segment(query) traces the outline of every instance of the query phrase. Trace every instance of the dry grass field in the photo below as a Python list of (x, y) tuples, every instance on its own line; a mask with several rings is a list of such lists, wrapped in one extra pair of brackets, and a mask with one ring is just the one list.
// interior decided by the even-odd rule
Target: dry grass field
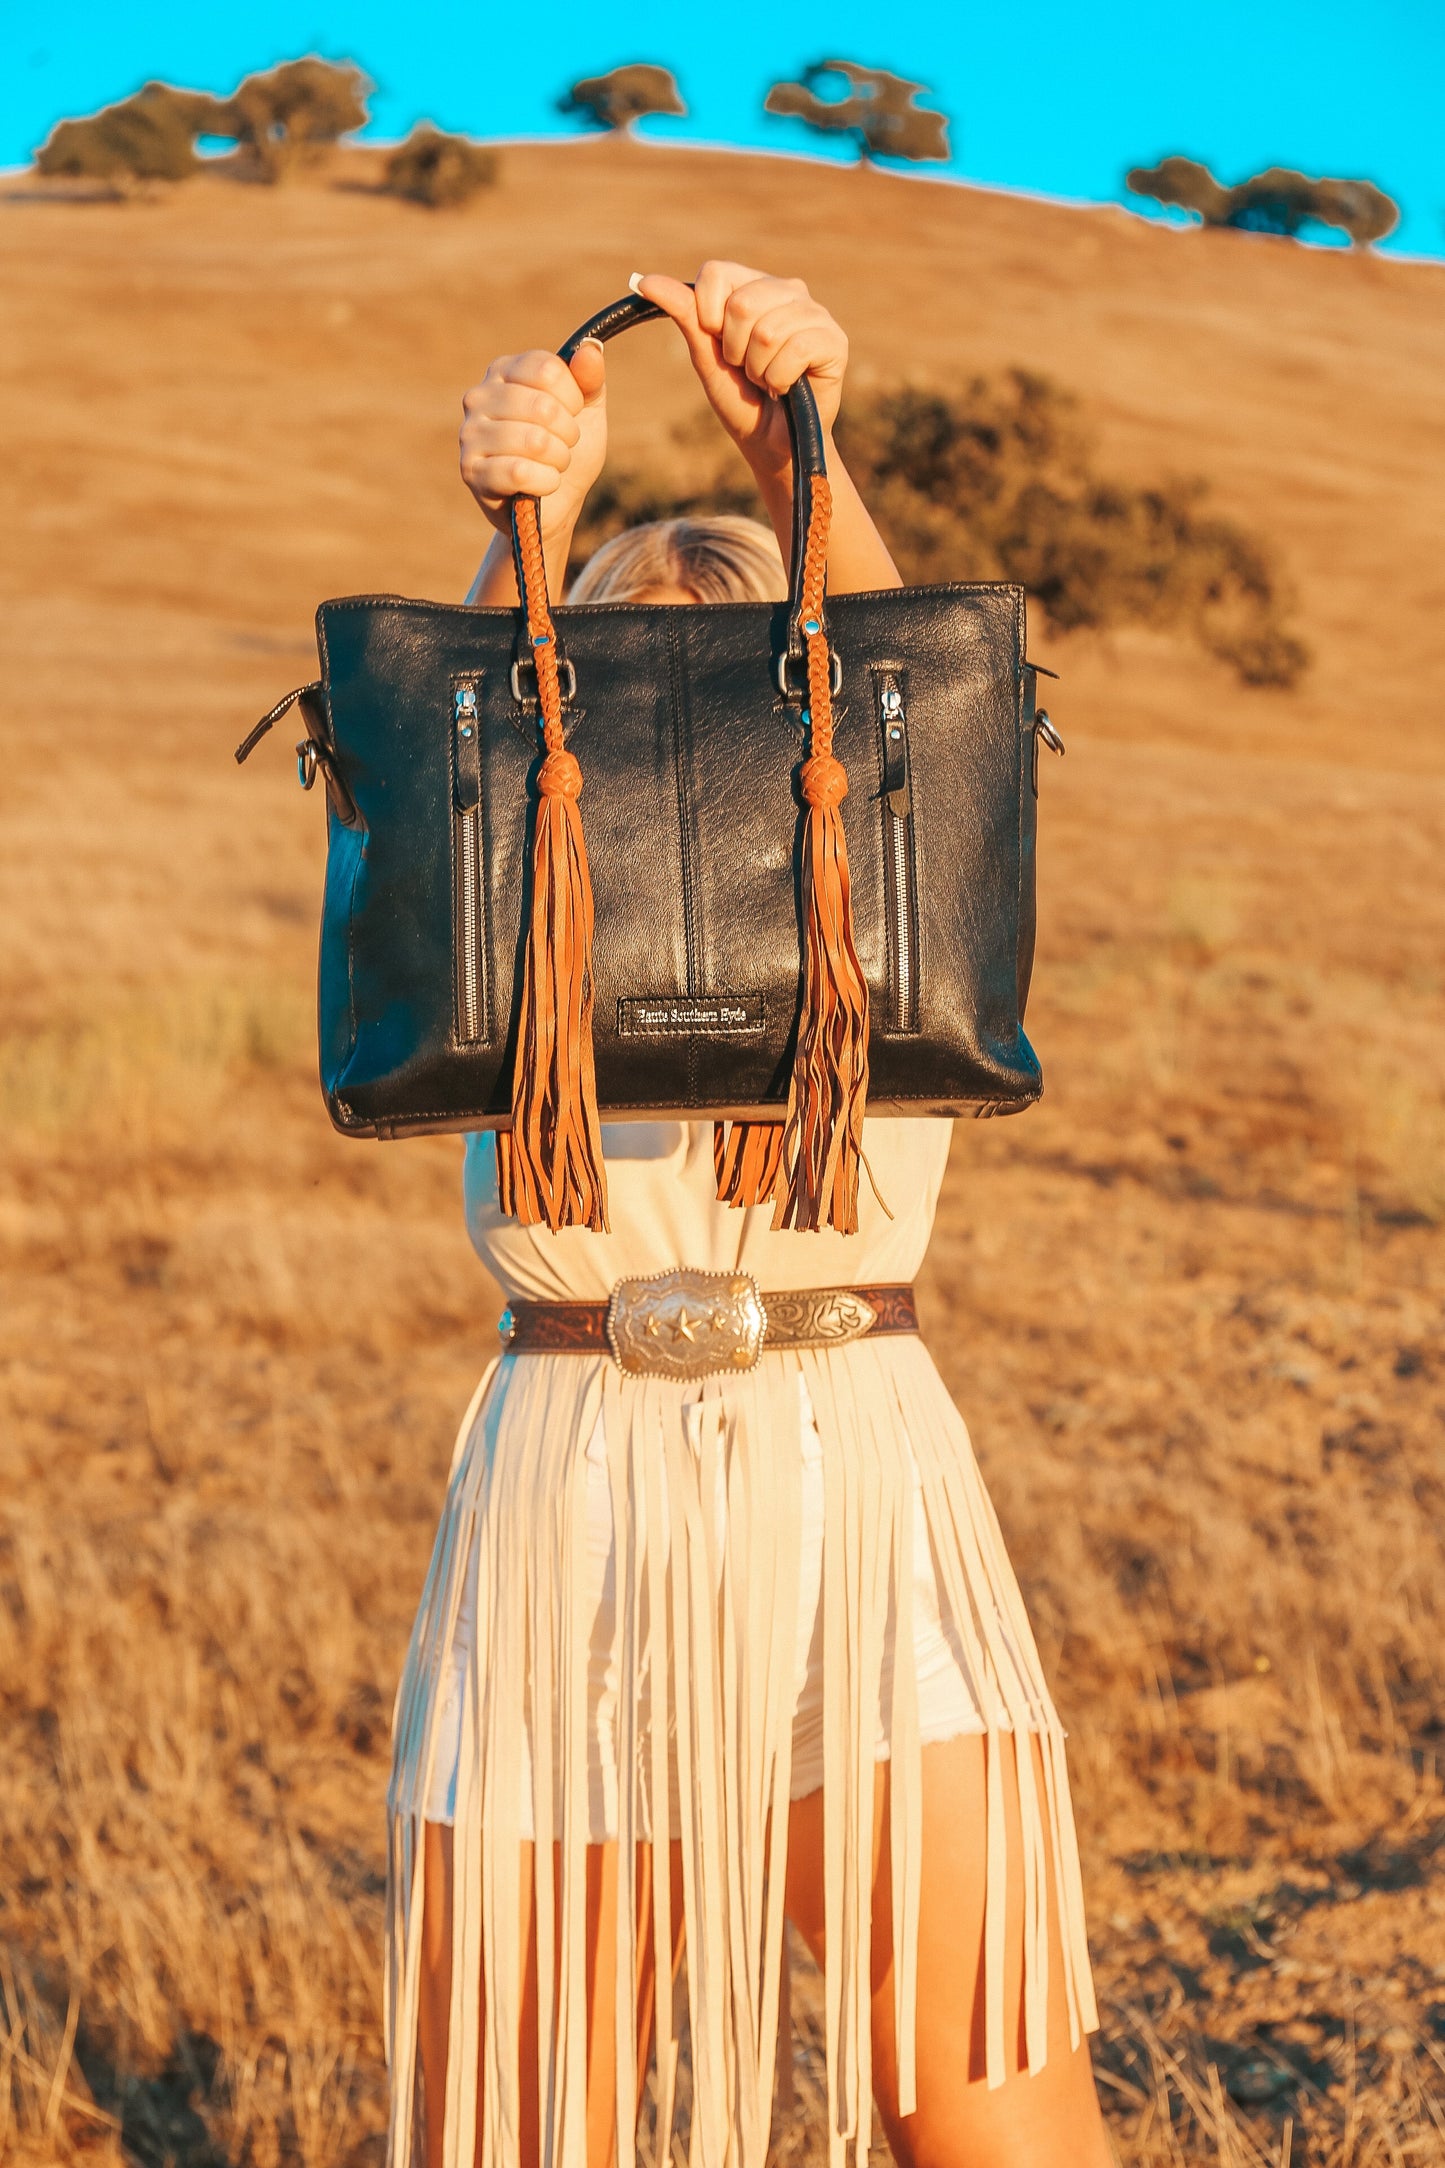
[[(312, 670), (311, 605), (346, 591), (463, 592), (482, 538), (453, 470), (458, 393), (494, 350), (558, 338), (638, 267), (686, 270), (707, 253), (803, 270), (852, 331), (859, 381), (928, 383), (1025, 362), (1073, 389), (1121, 475), (1204, 474), (1219, 505), (1276, 546), (1314, 663), (1294, 693), (1248, 691), (1185, 644), (1142, 632), (1044, 643), (1069, 754), (1044, 774), (1040, 961), (1030, 1019), (1049, 1093), (1027, 1120), (961, 1130), (924, 1289), (928, 1337), (973, 1427), (1067, 1716), (1105, 2020), (1097, 2060), (1121, 2161), (1143, 2168), (1417, 2168), (1445, 2161), (1445, 756), (1440, 652), (1445, 272), (868, 174), (608, 142), (507, 151), (499, 189), (439, 216), (375, 195), (365, 155), (275, 192), (209, 179), (150, 203), (66, 202), (16, 183), (1, 202), (4, 742), (0, 779), (0, 2153), (21, 2164), (354, 2168), (380, 2161), (379, 1944), (388, 1711), (458, 1415), (494, 1339), (495, 1298), (464, 1241), (454, 1140), (359, 1146), (331, 1134), (314, 1083), (309, 1001), (323, 824), (275, 740), (240, 774), (229, 753), (255, 715)], [(658, 329), (616, 355), (615, 440), (633, 458), (692, 410), (686, 364)], [(798, 2115), (780, 2142), (795, 2157), (816, 2138), (816, 2063), (805, 1998)]]

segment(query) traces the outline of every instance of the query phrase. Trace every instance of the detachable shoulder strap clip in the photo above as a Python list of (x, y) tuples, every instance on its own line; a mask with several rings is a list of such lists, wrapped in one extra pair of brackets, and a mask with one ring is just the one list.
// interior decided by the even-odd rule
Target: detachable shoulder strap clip
[(301, 704), (308, 723), (313, 719), (307, 708), (308, 697), (322, 694), (323, 682), (318, 680), (291, 690), (262, 717), (236, 750), (234, 757), (238, 765), (244, 763), (264, 737), (294, 704)]
[(341, 824), (351, 829), (362, 826), (360, 812), (336, 765), (326, 718), (323, 681), (317, 680), (288, 692), (257, 724), (235, 751), (235, 762), (242, 765), (277, 722), (294, 706), (298, 707), (308, 727), (308, 735), (295, 746), (300, 787), (308, 791), (313, 787), (318, 770), (323, 774), (329, 805)]

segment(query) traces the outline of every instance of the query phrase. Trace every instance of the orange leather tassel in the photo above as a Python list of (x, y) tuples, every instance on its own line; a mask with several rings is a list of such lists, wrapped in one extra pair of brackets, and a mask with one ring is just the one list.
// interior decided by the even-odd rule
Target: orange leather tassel
[(550, 615), (536, 501), (517, 499), (518, 575), (536, 669), (544, 751), (538, 775), (531, 902), (524, 949), (521, 1001), (514, 1066), (511, 1132), (498, 1137), (498, 1205), (523, 1223), (607, 1230), (607, 1199), (597, 1103), (592, 1028), (593, 1009), (592, 956), (594, 905), (578, 799), (583, 785), (580, 764), (565, 747), (555, 631)]
[(510, 1131), (498, 1131), (495, 1135), (495, 1146), (499, 1211), (505, 1216), (516, 1217), (515, 1171)]
[(714, 1126), (714, 1155), (719, 1201), (737, 1208), (754, 1207), (773, 1200), (782, 1159), (783, 1127), (781, 1123), (716, 1122)]
[(848, 790), (845, 767), (834, 755), (829, 651), (823, 627), (823, 592), (831, 498), (827, 481), (813, 481), (804, 569), (802, 624), (808, 672), (809, 755), (799, 775), (804, 801), (800, 895), (803, 982), (797, 1041), (781, 1150), (773, 1227), (815, 1231), (825, 1225), (843, 1233), (857, 1232), (858, 1185), (868, 1084), (868, 991), (854, 943), (846, 841), (839, 807)]

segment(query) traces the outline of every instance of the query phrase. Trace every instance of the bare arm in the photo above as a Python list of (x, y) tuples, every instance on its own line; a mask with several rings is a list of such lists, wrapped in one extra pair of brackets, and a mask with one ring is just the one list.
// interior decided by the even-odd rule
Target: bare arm
[[(847, 336), (800, 281), (773, 278), (732, 262), (708, 262), (699, 272), (695, 289), (662, 274), (639, 279), (637, 289), (677, 323), (709, 402), (751, 470), (786, 560), (793, 536), (791, 445), (781, 395), (807, 373), (819, 407), (834, 505), (827, 574), (831, 591), (839, 593), (900, 586), (900, 575), (833, 443), (848, 352)], [(601, 471), (606, 447), (605, 369), (601, 347), (586, 346), (568, 368), (544, 349), (498, 359), (465, 398), (460, 450), (463, 476), (496, 531), (467, 597), (470, 603), (516, 606), (517, 596), (511, 558), (508, 511), (510, 495), (521, 490), (538, 497), (549, 584), (555, 596), (562, 593), (572, 538), (587, 493)]]
[(594, 344), (582, 347), (569, 367), (548, 350), (534, 350), (493, 360), (481, 382), (464, 395), (460, 448), (461, 474), (495, 532), (466, 599), (469, 603), (516, 607), (518, 601), (510, 537), (510, 501), (518, 492), (538, 497), (541, 509), (541, 531), (550, 591), (562, 594), (572, 537), (585, 497), (601, 472), (606, 450), (606, 386), (602, 348)]
[(791, 550), (793, 493), (790, 437), (781, 395), (806, 374), (819, 408), (834, 506), (828, 558), (828, 586), (835, 594), (902, 585), (891, 556), (838, 453), (833, 438), (849, 351), (844, 331), (799, 280), (772, 277), (736, 263), (715, 261), (702, 265), (694, 289), (673, 278), (652, 274), (636, 281), (637, 291), (663, 309), (679, 327), (710, 405), (752, 471), (786, 561)]

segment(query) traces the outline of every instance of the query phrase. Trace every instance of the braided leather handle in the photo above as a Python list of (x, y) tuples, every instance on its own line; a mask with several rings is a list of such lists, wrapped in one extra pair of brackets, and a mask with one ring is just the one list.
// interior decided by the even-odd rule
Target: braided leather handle
[[(813, 481), (826, 478), (826, 466), (821, 421), (807, 376), (801, 377), (784, 397), (792, 449), (793, 491), (793, 528), (789, 588), (787, 655), (802, 658), (807, 644), (801, 629), (804, 612), (804, 593), (808, 534), (813, 524)], [(603, 343), (638, 324), (664, 319), (666, 313), (640, 295), (630, 292), (600, 311), (582, 325), (558, 349), (560, 359), (567, 364), (583, 344), (592, 341)], [(520, 576), (521, 541), (515, 499), (512, 512), (513, 543)]]
[[(785, 650), (776, 658), (779, 689), (790, 695), (790, 664), (803, 663), (805, 683), (797, 688), (808, 751), (796, 774), (801, 802), (798, 892), (802, 976), (793, 1068), (783, 1124), (734, 1125), (729, 1136), (715, 1135), (719, 1199), (735, 1206), (773, 1201), (773, 1226), (855, 1232), (868, 1078), (868, 990), (854, 941), (846, 841), (839, 808), (849, 789), (844, 765), (834, 752), (834, 667), (823, 613), (832, 502), (816, 402), (805, 378), (787, 393), (794, 489), (793, 553)], [(525, 912), (522, 983), (513, 1078), (512, 1127), (497, 1143), (500, 1208), (525, 1223), (607, 1229), (607, 1197), (592, 1040), (594, 904), (580, 809), (582, 766), (566, 745), (557, 631), (548, 600), (538, 498), (518, 494), (510, 506), (523, 639), (536, 672), (542, 758), (537, 768), (532, 880)], [(565, 363), (587, 340), (602, 340), (665, 312), (631, 294), (584, 323), (559, 351)]]

